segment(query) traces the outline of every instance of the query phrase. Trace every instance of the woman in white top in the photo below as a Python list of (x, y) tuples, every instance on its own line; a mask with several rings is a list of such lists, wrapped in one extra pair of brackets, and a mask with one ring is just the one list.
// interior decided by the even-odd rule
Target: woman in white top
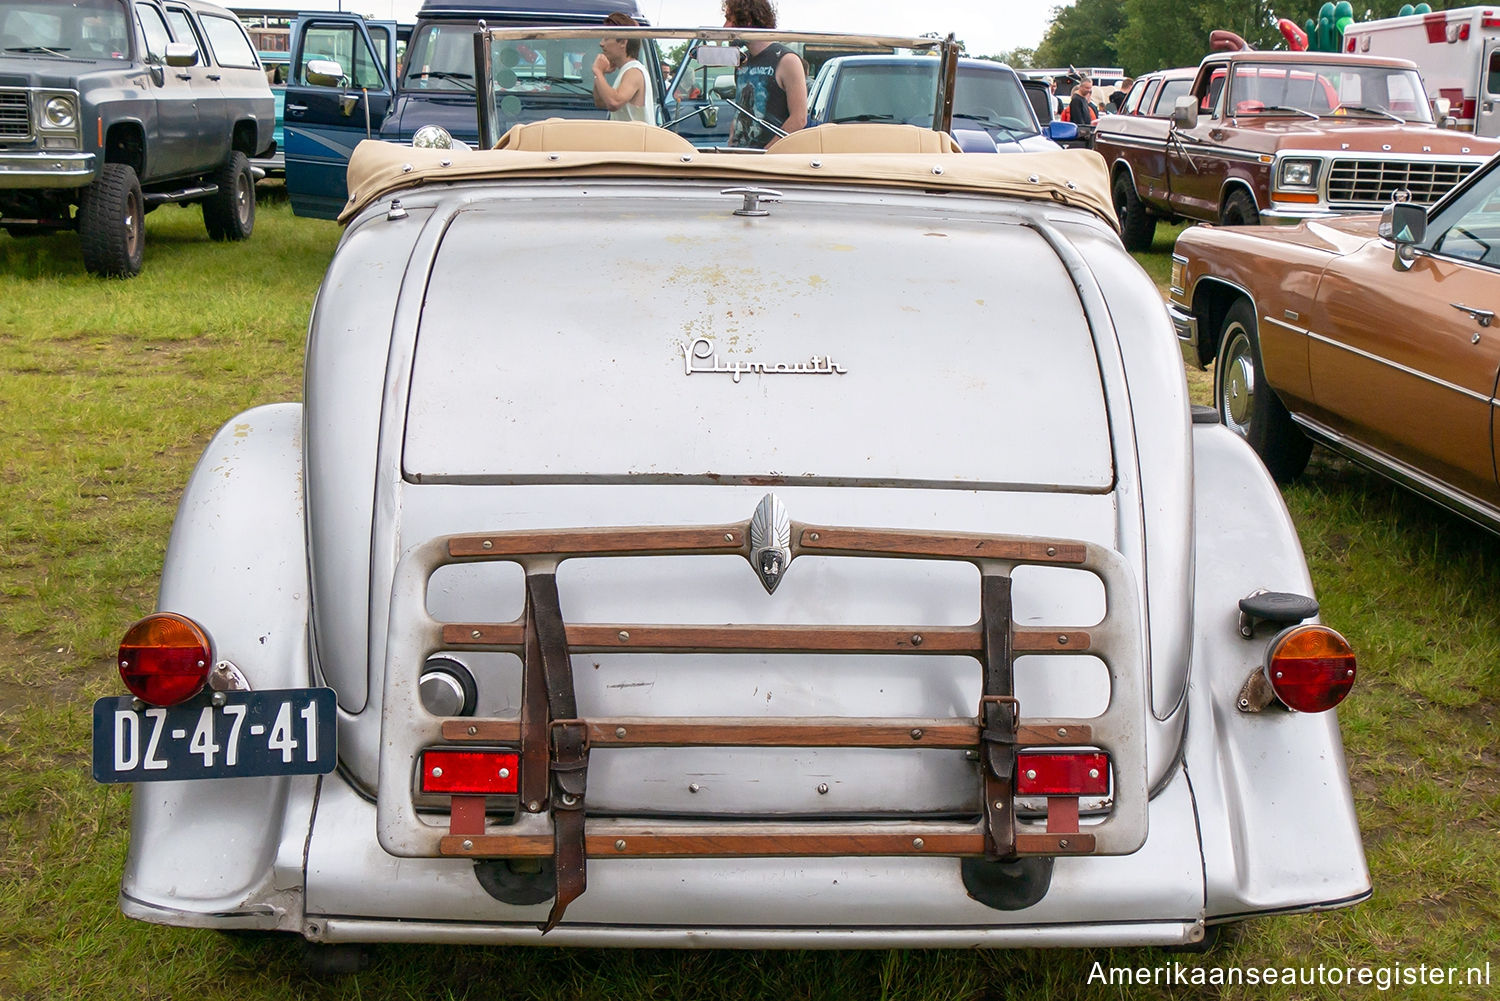
[[(612, 120), (655, 122), (653, 97), (649, 77), (644, 66), (638, 59), (642, 42), (639, 38), (605, 38), (600, 41), (601, 54), (593, 62), (593, 95), (597, 107), (608, 109)], [(634, 26), (638, 23), (623, 13), (613, 12), (604, 20), (607, 25)]]

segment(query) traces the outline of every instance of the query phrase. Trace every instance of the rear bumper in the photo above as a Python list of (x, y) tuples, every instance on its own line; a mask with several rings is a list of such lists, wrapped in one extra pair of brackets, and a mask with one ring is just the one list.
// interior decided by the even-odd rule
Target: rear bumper
[(86, 185), (94, 179), (96, 157), (94, 153), (78, 152), (0, 152), (0, 188), (74, 188)]
[(1200, 359), (1198, 340), (1198, 319), (1177, 303), (1169, 301), (1167, 305), (1168, 311), (1185, 363), (1195, 369), (1203, 369)]

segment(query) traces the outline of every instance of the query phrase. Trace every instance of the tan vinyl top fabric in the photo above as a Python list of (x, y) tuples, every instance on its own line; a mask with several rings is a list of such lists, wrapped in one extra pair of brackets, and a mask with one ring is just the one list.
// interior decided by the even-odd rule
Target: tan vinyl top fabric
[(959, 153), (962, 149), (949, 134), (907, 124), (863, 123), (834, 124), (830, 123), (791, 133), (774, 141), (768, 148), (768, 152), (781, 154), (834, 153)]
[(516, 125), (500, 137), (494, 148), (525, 151), (630, 152), (664, 152), (691, 153), (695, 150), (690, 142), (673, 132), (644, 122), (601, 119), (551, 119)]
[(1091, 212), (1112, 226), (1118, 226), (1110, 197), (1107, 169), (1100, 155), (1088, 150), (1008, 154), (961, 153), (741, 153), (706, 151), (601, 151), (496, 149), (484, 151), (421, 149), (368, 139), (357, 146), (348, 169), (349, 200), (338, 219), (345, 224), (362, 209), (384, 197), (426, 185), (459, 181), (565, 179), (584, 177), (701, 180), (732, 184), (781, 183), (856, 185), (920, 191), (938, 191), (996, 195), (1075, 206)]

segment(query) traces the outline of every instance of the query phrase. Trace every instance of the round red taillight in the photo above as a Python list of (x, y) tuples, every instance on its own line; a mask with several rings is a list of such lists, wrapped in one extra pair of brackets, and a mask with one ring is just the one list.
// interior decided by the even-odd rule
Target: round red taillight
[(156, 613), (140, 620), (128, 629), (119, 647), (118, 666), (124, 684), (133, 695), (154, 706), (167, 706), (182, 702), (197, 694), (203, 688), (214, 660), (211, 639), (199, 625), (186, 617), (172, 613)]
[(1351, 647), (1339, 633), (1325, 626), (1311, 624), (1292, 627), (1273, 640), (1267, 661), (1266, 675), (1277, 697), (1291, 709), (1304, 712), (1321, 712), (1334, 708), (1345, 698), (1354, 683), (1356, 672), (1356, 659)]

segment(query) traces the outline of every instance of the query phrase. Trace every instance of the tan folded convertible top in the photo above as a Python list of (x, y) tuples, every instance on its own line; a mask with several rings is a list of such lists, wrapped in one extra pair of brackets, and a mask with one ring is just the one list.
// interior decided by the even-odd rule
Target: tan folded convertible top
[[(432, 183), (509, 178), (521, 179), (591, 177), (667, 178), (841, 184), (1002, 195), (1065, 204), (1089, 211), (1117, 227), (1104, 160), (1089, 150), (1008, 154), (914, 152), (909, 134), (892, 132), (889, 147), (902, 152), (773, 152), (750, 154), (691, 150), (680, 138), (655, 126), (629, 122), (551, 120), (515, 128), (487, 151), (421, 149), (378, 141), (360, 142), (347, 168), (350, 197), (338, 220), (346, 223), (362, 209), (385, 196)], [(813, 145), (824, 150), (848, 149), (853, 144), (829, 140)], [(805, 150), (811, 134), (846, 126), (820, 126), (796, 144)], [(880, 129), (903, 130), (911, 127), (883, 125)], [(516, 135), (523, 128), (536, 134)]]

